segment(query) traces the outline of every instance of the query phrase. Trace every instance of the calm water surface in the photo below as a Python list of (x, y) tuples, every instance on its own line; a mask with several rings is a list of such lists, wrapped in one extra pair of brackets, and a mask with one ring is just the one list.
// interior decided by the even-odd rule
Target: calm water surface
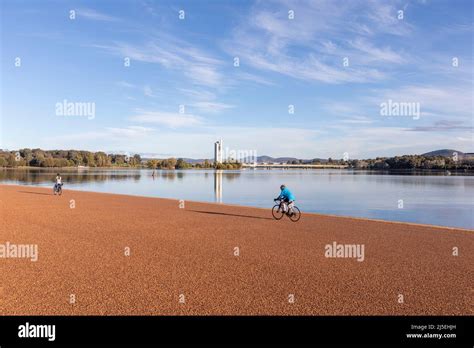
[[(284, 183), (293, 191), (297, 199), (296, 205), (304, 212), (313, 212), (430, 224), (474, 229), (474, 176), (414, 175), (390, 175), (368, 172), (341, 170), (252, 170), (232, 171), (194, 170), (156, 171), (154, 178), (151, 170), (125, 169), (62, 169), (61, 173), (65, 184), (63, 188), (68, 189), (158, 197), (235, 204), (269, 208), (273, 206), (273, 198), (278, 195), (280, 184)], [(0, 169), (0, 179), (1, 183), (52, 187), (56, 169)]]

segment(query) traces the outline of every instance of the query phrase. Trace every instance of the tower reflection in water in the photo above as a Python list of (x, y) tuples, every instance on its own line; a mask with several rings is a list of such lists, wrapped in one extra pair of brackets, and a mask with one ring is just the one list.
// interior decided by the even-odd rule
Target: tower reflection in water
[(222, 189), (223, 171), (221, 170), (216, 170), (214, 173), (214, 183), (215, 201), (218, 203), (222, 203)]

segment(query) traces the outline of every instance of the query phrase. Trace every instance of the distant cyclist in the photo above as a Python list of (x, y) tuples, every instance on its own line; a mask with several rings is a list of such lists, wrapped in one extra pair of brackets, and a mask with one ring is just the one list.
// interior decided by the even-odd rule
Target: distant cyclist
[(56, 192), (62, 185), (62, 179), (59, 172), (58, 174), (57, 172), (57, 175), (55, 179), (55, 184), (54, 188)]
[(278, 197), (274, 199), (275, 201), (280, 200), (282, 200), (284, 204), (283, 205), (283, 212), (286, 213), (287, 211), (286, 207), (288, 206), (289, 212), (291, 215), (293, 212), (292, 208), (294, 205), (295, 197), (291, 192), (285, 185), (281, 185), (280, 188), (281, 191)]

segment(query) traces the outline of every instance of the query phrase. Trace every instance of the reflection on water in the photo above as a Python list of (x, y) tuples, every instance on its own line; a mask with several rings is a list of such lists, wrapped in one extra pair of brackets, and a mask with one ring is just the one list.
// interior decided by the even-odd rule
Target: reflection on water
[[(106, 171), (98, 170), (94, 171), (71, 169), (66, 170), (62, 169), (60, 173), (64, 183), (81, 183), (93, 181), (97, 182), (106, 181), (134, 180), (138, 181), (142, 174), (138, 171), (128, 171), (124, 170)], [(9, 169), (0, 170), (0, 181), (5, 182), (5, 181), (16, 182), (19, 184), (37, 184), (54, 183), (56, 175), (58, 171), (49, 169), (19, 169), (15, 170)]]
[[(209, 170), (156, 170), (122, 169), (61, 169), (65, 190), (69, 189), (137, 195), (245, 205), (268, 208), (273, 205), (273, 198), (277, 196), (280, 184), (286, 184), (296, 195), (298, 205), (303, 212), (314, 212), (451, 226), (474, 228), (473, 218), (474, 176), (383, 175), (379, 173), (344, 170), (284, 170), (280, 169), (268, 170), (217, 171)], [(57, 169), (0, 169), (0, 182), (15, 184), (35, 185), (52, 187)], [(398, 208), (399, 199), (403, 201), (403, 209)]]
[(215, 201), (219, 203), (222, 203), (222, 181), (223, 171), (221, 170), (216, 170), (214, 173), (214, 185)]

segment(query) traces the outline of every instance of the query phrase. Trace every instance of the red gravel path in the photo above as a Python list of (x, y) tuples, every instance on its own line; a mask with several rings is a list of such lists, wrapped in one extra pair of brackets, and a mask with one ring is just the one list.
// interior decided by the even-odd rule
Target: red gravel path
[[(304, 214), (299, 222), (293, 224), (286, 217), (280, 221), (272, 220), (271, 210), (191, 202), (185, 202), (185, 209), (179, 209), (177, 200), (158, 199), (65, 190), (61, 197), (53, 196), (51, 189), (0, 185), (0, 243), (38, 244), (39, 258), (37, 262), (24, 259), (0, 258), (0, 313), (20, 315), (98, 314), (111, 315), (210, 314), (347, 315), (422, 315), (473, 314), (474, 285), (474, 231), (310, 214)], [(328, 258), (324, 257), (325, 245), (334, 243), (365, 244), (365, 260), (361, 262), (348, 258)], [(452, 256), (453, 247), (459, 247), (459, 256)], [(69, 303), (71, 293), (76, 296), (76, 304)], [(124, 256), (125, 247), (130, 247), (131, 256)], [(234, 256), (234, 247), (240, 248), (240, 256)], [(399, 294), (403, 295), (405, 303), (398, 303)], [(294, 304), (288, 301), (290, 293), (294, 295)], [(70, 200), (75, 200), (75, 208), (70, 208)], [(185, 303), (180, 303), (180, 294), (184, 295)]]

